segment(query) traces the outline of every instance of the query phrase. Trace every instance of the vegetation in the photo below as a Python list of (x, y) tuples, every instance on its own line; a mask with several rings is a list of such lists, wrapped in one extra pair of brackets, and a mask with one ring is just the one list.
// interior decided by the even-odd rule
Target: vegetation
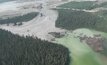
[[(0, 24), (5, 24), (9, 25), (10, 23), (14, 23), (14, 25), (18, 25), (22, 25), (22, 22), (26, 22), (31, 20), (39, 14), (36, 12), (31, 12), (33, 13), (29, 13), (21, 16), (17, 16), (12, 18), (4, 19), (0, 19)], [(17, 23), (18, 23), (19, 24), (17, 24)]]
[(106, 21), (107, 19), (107, 10), (101, 10), (97, 12), (94, 13), (101, 17), (103, 17)]
[(97, 15), (98, 14), (83, 11), (71, 10), (58, 9), (59, 13), (59, 16), (56, 22), (56, 27), (58, 27), (70, 30), (71, 29), (72, 30), (80, 28), (87, 28), (96, 30), (100, 31), (107, 32), (106, 28), (107, 30), (107, 21), (106, 23), (107, 20), (103, 19), (105, 18)]
[(89, 10), (94, 8), (98, 5), (95, 4), (95, 1), (83, 1), (79, 2), (75, 1), (73, 1), (59, 6), (57, 7), (67, 8), (80, 9), (85, 9)]
[(97, 6), (107, 8), (107, 2), (104, 2), (100, 4)]
[(13, 34), (7, 31), (1, 30), (0, 28), (0, 65), (68, 65), (70, 60), (69, 57), (69, 53), (68, 49), (61, 45), (45, 41), (43, 41), (37, 38), (35, 39), (31, 37), (27, 36), (25, 37), (21, 37), (17, 35), (13, 35)]
[(107, 2), (104, 2), (99, 4), (95, 1), (81, 1), (79, 2), (75, 1), (71, 1), (73, 2), (66, 3), (59, 6), (58, 7), (66, 8), (75, 9), (83, 9), (90, 10), (96, 8), (102, 7), (107, 8)]
[[(67, 47), (71, 53), (70, 52), (70, 57), (72, 57), (72, 63), (69, 64), (71, 65), (104, 65), (100, 59), (98, 55), (97, 57), (97, 55), (84, 41), (83, 43), (79, 41), (81, 40), (77, 39), (79, 38), (75, 38), (75, 34), (69, 33), (67, 33), (69, 34), (61, 38), (57, 38), (56, 42), (58, 42), (58, 43), (63, 45)], [(87, 31), (86, 33), (88, 33)]]

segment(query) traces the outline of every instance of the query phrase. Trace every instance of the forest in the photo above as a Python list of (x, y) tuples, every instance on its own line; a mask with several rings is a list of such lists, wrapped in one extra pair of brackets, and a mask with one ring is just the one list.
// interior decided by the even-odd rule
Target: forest
[(83, 1), (79, 2), (74, 1), (70, 2), (63, 4), (57, 7), (66, 8), (75, 9), (79, 9), (83, 10), (81, 9), (90, 10), (101, 7), (107, 8), (107, 2), (105, 2), (98, 4), (98, 2), (96, 1)]
[(67, 8), (74, 9), (83, 9), (90, 10), (95, 8), (99, 5), (95, 3), (97, 2), (95, 1), (83, 1), (79, 2), (75, 1), (71, 1), (73, 2), (70, 2), (63, 4), (57, 7)]
[(69, 65), (70, 60), (71, 60), (69, 56), (69, 50), (65, 47), (61, 45), (54, 43), (49, 42), (44, 40), (43, 41), (33, 36), (34, 37), (26, 36), (27, 37), (22, 36), (22, 37), (11, 33), (11, 32), (0, 29), (0, 65)]
[(80, 28), (87, 28), (96, 30), (100, 31), (107, 32), (106, 28), (107, 30), (107, 21), (106, 23), (107, 20), (103, 17), (98, 16), (97, 14), (83, 11), (70, 10), (58, 9), (57, 9), (59, 13), (59, 16), (56, 22), (56, 27), (58, 27), (70, 30), (74, 30)]
[(99, 3), (98, 7), (102, 7), (107, 8), (107, 2), (104, 2), (100, 4)]
[(71, 1), (73, 2), (70, 2), (63, 4), (57, 7), (65, 8), (76, 9), (84, 10), (83, 9), (87, 10), (91, 10), (97, 8), (104, 7), (102, 8), (107, 8), (107, 2), (98, 3), (97, 1), (83, 1), (79, 2), (75, 1)]
[[(31, 20), (37, 16), (39, 14), (36, 12), (32, 12), (21, 16), (17, 16), (12, 18), (2, 19), (0, 19), (0, 24), (5, 24), (9, 25), (10, 23), (14, 23), (14, 25), (22, 25), (22, 22), (26, 22)], [(20, 24), (17, 24), (18, 23)]]

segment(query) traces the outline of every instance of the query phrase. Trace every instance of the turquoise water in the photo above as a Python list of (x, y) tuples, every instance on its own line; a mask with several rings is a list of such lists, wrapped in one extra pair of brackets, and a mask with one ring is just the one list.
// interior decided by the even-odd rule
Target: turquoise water
[(9, 1), (14, 1), (12, 0), (0, 0), (0, 3), (8, 2)]

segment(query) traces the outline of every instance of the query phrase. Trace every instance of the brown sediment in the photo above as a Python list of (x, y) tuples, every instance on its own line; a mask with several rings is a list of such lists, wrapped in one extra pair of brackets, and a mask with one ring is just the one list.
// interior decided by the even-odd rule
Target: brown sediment
[(94, 35), (94, 37), (89, 37), (85, 35), (83, 36), (85, 37), (79, 37), (79, 38), (81, 42), (85, 42), (95, 51), (99, 52), (103, 51), (103, 45), (102, 47), (103, 41), (103, 39), (99, 33), (98, 35)]

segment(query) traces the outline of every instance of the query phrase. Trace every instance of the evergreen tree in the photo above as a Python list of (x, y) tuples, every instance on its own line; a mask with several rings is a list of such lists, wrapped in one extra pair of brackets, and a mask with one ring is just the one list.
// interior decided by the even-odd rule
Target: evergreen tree
[(17, 35), (15, 35), (7, 31), (1, 30), (0, 28), (0, 65), (69, 65), (70, 60), (69, 57), (69, 53), (68, 49), (61, 45), (54, 43), (49, 42), (44, 40), (44, 41), (41, 40), (37, 38), (35, 39), (31, 37), (27, 36), (25, 37), (21, 37)]

